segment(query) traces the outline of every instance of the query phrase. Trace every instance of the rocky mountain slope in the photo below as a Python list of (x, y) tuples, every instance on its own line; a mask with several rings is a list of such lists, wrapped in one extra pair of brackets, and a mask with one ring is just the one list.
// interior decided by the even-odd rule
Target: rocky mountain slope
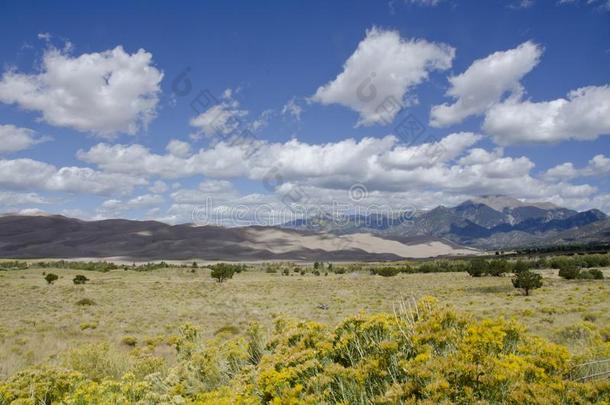
[(609, 240), (610, 236), (604, 230), (610, 231), (610, 227), (606, 226), (607, 215), (596, 209), (581, 212), (559, 207), (549, 203), (528, 203), (505, 196), (496, 195), (480, 197), (466, 201), (454, 207), (440, 206), (428, 211), (417, 212), (412, 215), (397, 215), (390, 217), (377, 215), (367, 216), (351, 216), (337, 221), (329, 217), (322, 218), (318, 217), (285, 224), (285, 228), (304, 229), (342, 234), (364, 231), (382, 235), (397, 237), (430, 237), (443, 238), (462, 245), (491, 249), (562, 243), (574, 243)]

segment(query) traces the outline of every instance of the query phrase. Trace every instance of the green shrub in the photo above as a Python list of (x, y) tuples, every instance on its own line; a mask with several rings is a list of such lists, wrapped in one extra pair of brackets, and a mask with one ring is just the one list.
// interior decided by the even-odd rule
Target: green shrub
[(44, 278), (49, 285), (53, 284), (55, 281), (59, 279), (59, 278), (56, 274), (52, 273), (47, 273)]
[(399, 267), (399, 271), (402, 273), (408, 273), (406, 274), (413, 273), (413, 269), (410, 265), (406, 264), (403, 265)]
[(124, 335), (121, 339), (121, 343), (127, 346), (134, 347), (136, 346), (138, 341), (136, 337), (129, 335), (125, 336)]
[(498, 277), (503, 275), (505, 273), (509, 272), (510, 268), (510, 265), (507, 260), (501, 259), (495, 259), (497, 260), (492, 260), (489, 263), (488, 269), (488, 273), (489, 275)]
[(83, 298), (76, 302), (76, 305), (81, 306), (89, 306), (96, 305), (96, 303), (91, 299), (87, 298)]
[(487, 261), (483, 259), (472, 259), (467, 271), (470, 276), (475, 277), (480, 277), (488, 274), (489, 269), (489, 265)]
[(79, 274), (74, 277), (73, 282), (76, 285), (80, 285), (84, 284), (90, 280), (85, 276), (80, 274)]
[(558, 274), (561, 277), (565, 279), (570, 280), (578, 278), (580, 273), (580, 270), (574, 263), (570, 262), (565, 262), (560, 265), (560, 268)]
[(543, 285), (542, 281), (542, 277), (540, 274), (532, 272), (528, 270), (529, 271), (523, 271), (515, 275), (511, 280), (514, 287), (523, 290), (526, 296), (528, 296), (531, 290), (539, 288)]
[(0, 262), (0, 271), (19, 270), (23, 270), (29, 268), (29, 266), (27, 262), (21, 261), (3, 261), (5, 262)]
[(580, 271), (577, 277), (577, 278), (582, 279), (592, 279), (599, 280), (604, 279), (604, 276), (602, 271), (598, 269), (590, 269), (588, 270), (584, 270)]
[(211, 269), (211, 277), (215, 279), (220, 283), (224, 282), (225, 280), (233, 278), (233, 275), (237, 272), (241, 272), (243, 269), (241, 265), (236, 265), (223, 263), (219, 263), (208, 267)]
[(396, 267), (386, 266), (382, 267), (375, 267), (371, 269), (371, 274), (375, 275), (379, 275), (383, 277), (393, 277), (400, 273), (400, 269)]

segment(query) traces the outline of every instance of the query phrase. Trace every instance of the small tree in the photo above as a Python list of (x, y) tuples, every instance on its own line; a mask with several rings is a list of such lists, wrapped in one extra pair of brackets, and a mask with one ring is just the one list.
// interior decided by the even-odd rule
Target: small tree
[(313, 267), (315, 270), (319, 269), (320, 265), (320, 262), (319, 264), (316, 260), (313, 265)]
[(59, 277), (55, 274), (53, 273), (47, 273), (44, 278), (49, 285), (54, 284), (52, 283), (59, 279)]
[(487, 274), (489, 269), (489, 266), (487, 261), (482, 259), (475, 259), (470, 262), (469, 268), (467, 270), (468, 274), (473, 277), (480, 277)]
[(193, 262), (191, 267), (194, 269), (198, 268), (198, 266), (197, 262)]
[(84, 284), (90, 280), (85, 276), (80, 274), (79, 274), (74, 277), (73, 282), (75, 285), (79, 285)]
[(228, 279), (231, 279), (235, 273), (235, 267), (229, 264), (220, 263), (209, 267), (211, 268), (211, 277), (216, 279), (220, 283), (221, 283)]
[(536, 273), (527, 270), (519, 273), (514, 277), (512, 279), (512, 283), (515, 288), (518, 288), (523, 290), (526, 296), (530, 295), (529, 294), (530, 290), (536, 289), (542, 287), (542, 277), (540, 274)]

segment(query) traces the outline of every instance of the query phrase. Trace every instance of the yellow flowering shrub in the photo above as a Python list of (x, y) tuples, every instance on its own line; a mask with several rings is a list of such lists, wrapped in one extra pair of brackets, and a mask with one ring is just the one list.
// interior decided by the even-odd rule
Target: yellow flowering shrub
[[(0, 403), (130, 404), (134, 403), (215, 404), (429, 404), (448, 403), (565, 404), (610, 403), (610, 383), (606, 380), (594, 382), (578, 382), (571, 378), (575, 362), (582, 360), (572, 357), (565, 347), (528, 334), (518, 322), (501, 319), (475, 320), (427, 297), (418, 303), (390, 314), (360, 315), (347, 318), (334, 328), (319, 323), (280, 319), (267, 339), (258, 325), (251, 325), (243, 335), (234, 337), (223, 334), (204, 341), (195, 325), (185, 325), (168, 342), (176, 348), (176, 363), (170, 367), (147, 351), (135, 349), (130, 355), (130, 360), (120, 368), (108, 361), (100, 368), (82, 366), (82, 359), (112, 359), (112, 352), (107, 345), (90, 346), (71, 352), (73, 368), (56, 368), (45, 366), (22, 371), (0, 385)], [(600, 338), (594, 341), (600, 345), (588, 353), (606, 353), (607, 342)]]

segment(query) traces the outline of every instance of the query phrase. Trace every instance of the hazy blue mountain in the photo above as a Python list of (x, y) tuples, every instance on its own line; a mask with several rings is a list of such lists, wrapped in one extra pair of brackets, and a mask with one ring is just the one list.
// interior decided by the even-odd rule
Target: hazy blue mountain
[(366, 231), (396, 237), (433, 237), (447, 239), (459, 244), (488, 248), (510, 247), (528, 244), (542, 244), (555, 239), (559, 233), (577, 229), (607, 219), (607, 215), (595, 209), (582, 212), (560, 207), (550, 203), (540, 202), (528, 203), (506, 196), (495, 195), (480, 197), (468, 200), (454, 207), (439, 206), (430, 210), (408, 215), (388, 217), (378, 214), (368, 216), (350, 216), (334, 219), (329, 215), (303, 219), (284, 224), (284, 228), (305, 229), (341, 234)]

